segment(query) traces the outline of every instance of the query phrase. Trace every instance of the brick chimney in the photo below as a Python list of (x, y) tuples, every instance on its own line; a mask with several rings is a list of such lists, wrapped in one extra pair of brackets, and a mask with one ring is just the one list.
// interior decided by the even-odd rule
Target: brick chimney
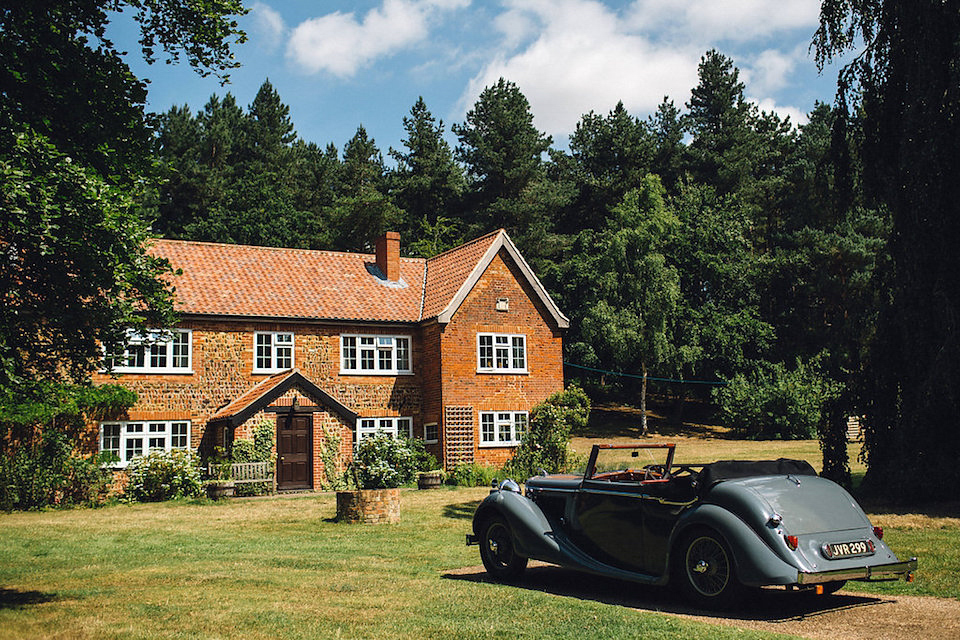
[(397, 232), (387, 232), (376, 241), (376, 263), (381, 272), (385, 277), (387, 281), (394, 282), (400, 280), (400, 234)]

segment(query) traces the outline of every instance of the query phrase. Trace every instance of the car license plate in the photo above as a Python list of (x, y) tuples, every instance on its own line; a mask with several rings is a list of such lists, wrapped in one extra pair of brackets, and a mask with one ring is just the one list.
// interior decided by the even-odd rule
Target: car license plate
[(875, 552), (875, 547), (871, 540), (861, 540), (850, 542), (825, 544), (823, 547), (823, 552), (826, 557), (833, 560), (853, 557), (873, 555)]

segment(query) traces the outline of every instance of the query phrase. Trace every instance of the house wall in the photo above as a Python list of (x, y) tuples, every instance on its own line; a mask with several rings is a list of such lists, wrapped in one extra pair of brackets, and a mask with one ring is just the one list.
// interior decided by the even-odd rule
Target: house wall
[[(422, 403), (422, 422), (418, 427), (422, 429), (425, 423), (436, 423), (438, 427), (439, 443), (427, 445), (427, 451), (435, 456), (439, 462), (443, 465), (442, 434), (442, 409), (443, 403), (441, 377), (444, 366), (441, 356), (441, 326), (434, 321), (421, 327), (420, 342), (424, 356), (421, 360), (422, 364), (420, 368)], [(415, 433), (420, 436), (423, 431), (417, 431), (415, 425)]]
[[(216, 411), (266, 378), (267, 374), (253, 374), (256, 331), (292, 331), (294, 335), (294, 365), (302, 374), (361, 417), (413, 417), (414, 434), (422, 437), (424, 423), (437, 422), (440, 442), (427, 448), (444, 464), (447, 446), (445, 421), (448, 407), (462, 420), (467, 414), (473, 417), (473, 440), (466, 458), (485, 465), (501, 465), (513, 455), (513, 447), (480, 447), (480, 411), (527, 411), (563, 386), (562, 333), (505, 249), (492, 261), (446, 326), (432, 321), (419, 326), (324, 325), (299, 322), (258, 322), (240, 319), (185, 318), (180, 327), (192, 330), (192, 373), (188, 375), (142, 374), (94, 375), (94, 383), (119, 383), (137, 392), (140, 400), (126, 414), (110, 417), (116, 420), (191, 420), (191, 449), (200, 448), (208, 420)], [(412, 339), (413, 375), (390, 376), (340, 375), (340, 337), (342, 333), (409, 335)], [(480, 331), (526, 335), (527, 374), (477, 373), (477, 335)], [(323, 439), (323, 428), (341, 430), (341, 457), (348, 460), (354, 435), (334, 416), (317, 411), (314, 421), (314, 445)], [(315, 487), (323, 472), (322, 461), (314, 455)], [(496, 307), (498, 298), (509, 300), (509, 311), (498, 311)]]
[[(191, 449), (201, 447), (209, 418), (218, 410), (270, 375), (253, 373), (255, 331), (281, 331), (294, 333), (294, 364), (305, 376), (362, 417), (408, 416), (413, 418), (415, 427), (422, 434), (420, 369), (424, 360), (418, 330), (413, 327), (374, 327), (362, 325), (322, 325), (302, 323), (267, 323), (238, 320), (208, 320), (192, 318), (183, 320), (179, 328), (192, 330), (192, 374), (93, 374), (94, 384), (122, 384), (138, 393), (138, 402), (123, 415), (111, 416), (114, 420), (191, 420)], [(340, 337), (341, 333), (350, 333), (411, 336), (413, 374), (392, 376), (340, 375)], [(352, 447), (352, 434), (342, 447)], [(316, 470), (315, 479), (322, 471), (322, 462)], [(319, 433), (320, 425), (315, 420), (315, 432)]]
[[(553, 326), (549, 312), (541, 306), (539, 299), (527, 285), (518, 267), (504, 250), (490, 264), (463, 303), (440, 333), (440, 348), (443, 367), (439, 374), (443, 406), (472, 406), (474, 425), (473, 460), (479, 464), (500, 466), (513, 455), (514, 447), (480, 447), (480, 411), (527, 411), (553, 393), (563, 389), (562, 332)], [(478, 373), (477, 334), (483, 332), (522, 334), (526, 336), (527, 374)], [(509, 302), (509, 311), (497, 311), (496, 306), (499, 298), (506, 298)], [(438, 423), (443, 424), (443, 412), (437, 412)]]

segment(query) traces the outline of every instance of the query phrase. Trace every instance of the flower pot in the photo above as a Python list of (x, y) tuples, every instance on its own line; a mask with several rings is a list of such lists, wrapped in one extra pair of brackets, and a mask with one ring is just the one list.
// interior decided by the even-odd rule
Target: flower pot
[(209, 499), (218, 500), (227, 497), (234, 497), (235, 487), (233, 481), (227, 481), (223, 482), (217, 482), (206, 484), (206, 493)]
[(337, 520), (344, 522), (355, 522), (371, 524), (396, 523), (400, 521), (400, 489), (364, 489), (353, 491), (337, 491)]
[(418, 476), (418, 488), (422, 490), (427, 489), (435, 489), (441, 487), (443, 480), (443, 475), (441, 471), (431, 471), (429, 472), (421, 472)]

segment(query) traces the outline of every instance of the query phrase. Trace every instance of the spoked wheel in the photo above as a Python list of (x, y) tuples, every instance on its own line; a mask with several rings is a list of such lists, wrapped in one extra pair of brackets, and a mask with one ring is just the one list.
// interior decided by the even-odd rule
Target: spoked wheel
[(689, 599), (701, 606), (723, 608), (732, 604), (740, 590), (740, 585), (736, 577), (732, 557), (720, 535), (704, 530), (687, 535), (675, 551), (675, 562), (672, 577), (677, 580), (680, 588)]
[(508, 524), (498, 515), (486, 521), (481, 531), (480, 540), (481, 559), (485, 568), (490, 575), (497, 580), (510, 580), (518, 578), (523, 572), (527, 565), (527, 558), (516, 553), (512, 532)]

